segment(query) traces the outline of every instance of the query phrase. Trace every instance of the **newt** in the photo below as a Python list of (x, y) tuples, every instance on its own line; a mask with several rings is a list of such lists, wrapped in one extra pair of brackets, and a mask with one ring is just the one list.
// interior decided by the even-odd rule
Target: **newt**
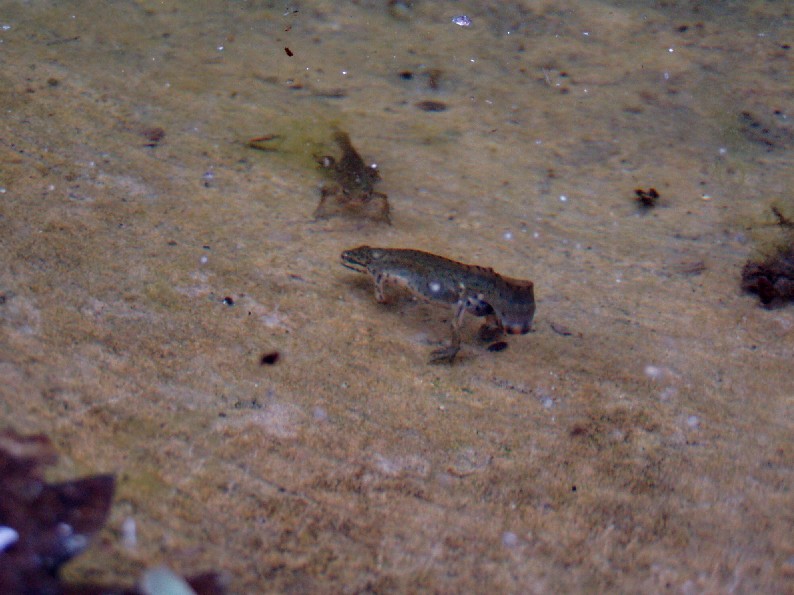
[(354, 147), (347, 132), (335, 131), (334, 140), (343, 153), (338, 161), (332, 156), (324, 156), (317, 159), (318, 164), (329, 173), (333, 183), (324, 185), (320, 191), (321, 197), (314, 214), (315, 219), (324, 219), (340, 214), (368, 217), (375, 220), (383, 221), (390, 224), (390, 210), (387, 194), (375, 191), (374, 186), (381, 179), (376, 164), (367, 165)]
[(452, 362), (460, 349), (462, 323), (465, 312), (477, 317), (486, 317), (479, 333), (480, 338), (488, 340), (505, 332), (509, 334), (525, 334), (531, 330), (535, 309), (533, 281), (512, 278), (501, 275), (490, 268), (466, 264), (419, 250), (362, 246), (341, 252), (341, 264), (349, 269), (369, 275), (374, 282), (376, 301), (386, 303), (385, 289), (388, 284), (405, 288), (420, 299), (452, 306), (453, 310), (451, 341), (449, 345), (431, 352), (429, 363)]

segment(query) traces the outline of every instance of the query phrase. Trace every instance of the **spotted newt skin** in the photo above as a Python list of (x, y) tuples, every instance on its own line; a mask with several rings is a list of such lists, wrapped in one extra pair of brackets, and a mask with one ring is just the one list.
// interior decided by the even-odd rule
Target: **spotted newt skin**
[(367, 165), (354, 147), (347, 132), (335, 131), (334, 140), (343, 153), (338, 161), (333, 156), (324, 156), (318, 159), (319, 165), (329, 173), (334, 182), (322, 187), (320, 201), (314, 213), (315, 219), (323, 219), (342, 214), (369, 218), (390, 224), (390, 209), (387, 195), (374, 190), (375, 184), (381, 180), (376, 164)]
[(524, 334), (530, 331), (535, 311), (534, 290), (532, 281), (515, 279), (500, 275), (490, 268), (466, 264), (418, 250), (362, 246), (342, 252), (341, 257), (342, 265), (352, 270), (367, 274), (374, 280), (376, 300), (381, 303), (386, 302), (385, 287), (389, 284), (402, 286), (420, 298), (453, 306), (452, 334), (450, 346), (431, 352), (430, 363), (452, 362), (461, 347), (460, 330), (464, 314), (468, 312), (476, 317), (486, 317), (486, 321), (480, 331), (480, 337), (489, 339), (501, 333)]

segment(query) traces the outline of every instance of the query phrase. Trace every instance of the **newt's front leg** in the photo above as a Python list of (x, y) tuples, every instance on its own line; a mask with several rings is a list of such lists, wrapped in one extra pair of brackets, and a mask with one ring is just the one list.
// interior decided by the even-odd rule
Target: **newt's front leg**
[(437, 363), (453, 363), (455, 356), (460, 351), (461, 335), (460, 331), (464, 315), (466, 311), (466, 304), (464, 300), (459, 300), (455, 305), (456, 311), (452, 323), (452, 334), (449, 346), (432, 351), (428, 363), (434, 364)]
[(385, 287), (388, 280), (386, 275), (380, 274), (374, 276), (375, 296), (377, 303), (385, 303), (388, 301), (385, 294)]

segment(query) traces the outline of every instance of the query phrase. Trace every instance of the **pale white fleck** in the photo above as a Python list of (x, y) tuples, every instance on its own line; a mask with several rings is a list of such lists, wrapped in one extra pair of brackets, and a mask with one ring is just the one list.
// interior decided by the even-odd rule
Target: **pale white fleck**
[(686, 422), (689, 427), (693, 429), (697, 429), (699, 427), (700, 423), (699, 417), (695, 415), (691, 415), (687, 418)]
[(562, 202), (567, 202), (568, 198), (566, 195), (560, 195), (559, 200)]
[(459, 15), (452, 18), (452, 23), (462, 27), (471, 27), (472, 23), (471, 19), (465, 15)]
[(206, 255), (202, 255), (204, 256), (201, 256), (200, 261), (201, 264), (205, 264), (208, 262), (208, 258)]
[(503, 234), (503, 238), (508, 241), (513, 239), (513, 235), (512, 232), (508, 231)]
[(504, 546), (509, 547), (515, 547), (518, 543), (518, 538), (515, 532), (507, 531), (502, 534), (502, 542)]
[(10, 527), (0, 526), (0, 552), (7, 548), (9, 546), (17, 542), (19, 538), (19, 535), (17, 531)]
[(158, 595), (162, 594), (177, 595), (195, 595), (195, 591), (190, 586), (184, 579), (166, 567), (161, 565), (161, 567), (151, 568), (145, 571), (140, 580), (140, 590), (146, 595)]
[(652, 379), (656, 379), (663, 373), (659, 367), (652, 365), (646, 365), (644, 371), (647, 376)]
[(135, 520), (131, 517), (126, 517), (122, 523), (121, 532), (121, 539), (124, 546), (129, 549), (134, 549), (137, 545), (137, 532)]
[(429, 284), (429, 288), (433, 293), (439, 292), (441, 288), (441, 284), (438, 282), (434, 281), (430, 283)]

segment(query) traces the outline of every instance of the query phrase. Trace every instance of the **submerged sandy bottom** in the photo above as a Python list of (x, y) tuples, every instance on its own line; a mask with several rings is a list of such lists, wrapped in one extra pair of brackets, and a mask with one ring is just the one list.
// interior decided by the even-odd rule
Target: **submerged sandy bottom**
[[(64, 457), (53, 478), (114, 471), (120, 483), (109, 525), (97, 543), (68, 570), (75, 580), (129, 580), (144, 567), (166, 562), (181, 573), (216, 567), (230, 573), (233, 592), (384, 592), (739, 591), (787, 592), (794, 579), (794, 377), (794, 308), (765, 310), (738, 289), (745, 258), (782, 237), (769, 204), (792, 210), (790, 20), (785, 3), (768, 3), (725, 13), (663, 12), (590, 3), (422, 3), (391, 16), (377, 3), (315, 3), (292, 13), (244, 2), (199, 12), (193, 3), (5, 3), (0, 49), (0, 246), (0, 416), (5, 426), (51, 435)], [(427, 366), (427, 353), (447, 338), (449, 311), (403, 299), (378, 305), (367, 280), (337, 265), (340, 251), (361, 244), (417, 248), (536, 282), (536, 333), (510, 338), (508, 350), (493, 354), (475, 341), (476, 323), (467, 322), (461, 359), (453, 366)], [(365, 159), (378, 162), (392, 207), (393, 226), (341, 218), (312, 222), (321, 177), (313, 158), (328, 151), (333, 126), (347, 130)], [(634, 204), (634, 189), (652, 187), (661, 193), (660, 206), (643, 213)], [(252, 151), (245, 140), (272, 133), (276, 152)], [(125, 519), (135, 520), (137, 546), (124, 546), (119, 536)], [(447, 104), (444, 112), (424, 112), (414, 105), (427, 99)], [(458, 27), (449, 19), (465, 12), (474, 26)], [(260, 365), (263, 353), (280, 352), (275, 365)]]

